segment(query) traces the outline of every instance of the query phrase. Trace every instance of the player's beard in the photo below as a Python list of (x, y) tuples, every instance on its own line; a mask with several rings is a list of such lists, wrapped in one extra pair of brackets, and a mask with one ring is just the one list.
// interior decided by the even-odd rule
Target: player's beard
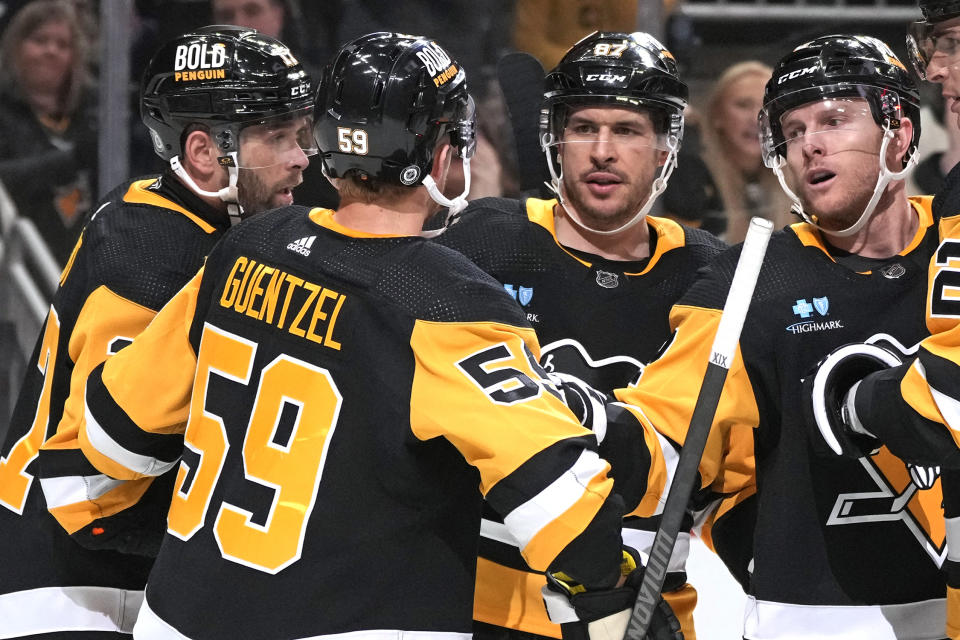
[[(817, 225), (828, 231), (841, 231), (849, 228), (858, 222), (873, 195), (873, 190), (877, 180), (877, 170), (874, 162), (864, 162), (856, 165), (848, 165), (831, 190), (832, 200), (829, 204), (829, 211), (819, 208), (801, 192), (800, 198), (805, 212), (816, 220)], [(846, 186), (840, 182), (854, 185), (854, 187)]]
[(592, 206), (587, 202), (587, 198), (592, 197), (587, 192), (587, 188), (581, 180), (564, 180), (564, 187), (563, 191), (565, 198), (583, 224), (592, 229), (607, 231), (618, 229), (629, 222), (643, 206), (649, 196), (652, 186), (647, 184), (646, 188), (641, 187), (638, 183), (633, 181), (620, 183), (629, 191), (620, 198), (621, 204), (617, 206), (605, 201), (602, 207)]
[(246, 218), (277, 206), (273, 201), (274, 192), (259, 176), (255, 170), (240, 168), (237, 184), (239, 203), (243, 211), (243, 217)]

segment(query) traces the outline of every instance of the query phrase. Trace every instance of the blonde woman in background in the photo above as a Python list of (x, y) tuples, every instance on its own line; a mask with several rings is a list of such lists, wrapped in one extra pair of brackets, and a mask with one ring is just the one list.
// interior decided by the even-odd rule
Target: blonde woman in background
[(773, 220), (778, 229), (798, 220), (790, 213), (790, 202), (783, 193), (774, 174), (764, 167), (758, 135), (757, 116), (761, 108), (765, 84), (771, 78), (772, 68), (756, 61), (744, 61), (728, 67), (717, 81), (707, 100), (702, 125), (705, 149), (704, 156), (722, 200), (728, 225), (724, 238), (730, 244), (742, 242), (751, 216), (759, 216)]
[(96, 194), (97, 154), (97, 124), (96, 95), (89, 69), (89, 34), (85, 31), (86, 17), (67, 0), (37, 0), (26, 5), (14, 16), (0, 39), (0, 179), (7, 188), (21, 215), (33, 221), (59, 263), (65, 263), (79, 235), (83, 221)]

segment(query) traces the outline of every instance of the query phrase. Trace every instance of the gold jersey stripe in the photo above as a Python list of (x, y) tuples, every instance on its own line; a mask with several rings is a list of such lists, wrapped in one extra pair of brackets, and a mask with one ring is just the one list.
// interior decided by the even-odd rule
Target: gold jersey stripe
[[(676, 328), (676, 335), (665, 353), (646, 367), (637, 386), (614, 391), (617, 399), (625, 403), (642, 407), (642, 413), (656, 430), (678, 444), (683, 444), (707, 365), (711, 347), (721, 314), (720, 310), (680, 305), (676, 305), (671, 312), (671, 326)], [(710, 486), (718, 477), (720, 466), (724, 459), (731, 429), (746, 428), (751, 429), (759, 425), (759, 412), (751, 383), (738, 346), (727, 376), (701, 463), (700, 470), (704, 487)]]
[(604, 471), (589, 480), (579, 499), (563, 513), (544, 526), (521, 551), (521, 555), (530, 567), (536, 570), (546, 570), (552, 560), (575, 538), (587, 527), (596, 515), (606, 498), (612, 490), (613, 482)]
[(189, 341), (189, 330), (195, 311), (198, 291), (203, 272), (203, 267), (164, 308), (156, 317), (151, 329), (110, 360), (103, 369), (102, 378), (104, 385), (116, 402), (142, 430), (152, 433), (182, 433), (188, 416), (196, 366), (196, 355)]
[(124, 196), (123, 201), (134, 204), (146, 204), (179, 212), (188, 218), (207, 233), (213, 233), (216, 228), (195, 214), (157, 193), (146, 189), (156, 181), (155, 179), (147, 179), (133, 182)]
[(473, 618), (479, 621), (490, 624), (554, 638), (561, 638), (560, 626), (550, 621), (542, 602), (542, 589), (547, 582), (542, 574), (514, 569), (480, 557), (477, 563), (477, 583)]

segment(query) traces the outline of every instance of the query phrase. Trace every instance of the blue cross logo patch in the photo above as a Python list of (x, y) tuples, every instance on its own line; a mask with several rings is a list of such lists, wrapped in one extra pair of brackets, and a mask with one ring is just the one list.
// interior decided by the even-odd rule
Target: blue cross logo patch
[(828, 312), (829, 306), (829, 301), (827, 297), (822, 297), (818, 298), (812, 298), (813, 305), (817, 312), (822, 316), (826, 316)]
[(512, 284), (504, 284), (503, 287), (510, 295), (522, 305), (525, 306), (529, 304), (533, 296), (533, 288), (521, 286), (517, 287)]
[(808, 318), (812, 315), (814, 307), (809, 304), (805, 299), (796, 300), (796, 304), (792, 308), (794, 314), (799, 316), (804, 319)]

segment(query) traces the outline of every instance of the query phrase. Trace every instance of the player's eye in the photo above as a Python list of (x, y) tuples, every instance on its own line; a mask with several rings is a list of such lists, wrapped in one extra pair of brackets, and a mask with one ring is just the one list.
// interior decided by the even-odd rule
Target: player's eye
[(931, 37), (934, 52), (949, 56), (953, 56), (957, 52), (958, 44), (960, 44), (960, 39), (950, 33), (946, 33), (941, 35)]

